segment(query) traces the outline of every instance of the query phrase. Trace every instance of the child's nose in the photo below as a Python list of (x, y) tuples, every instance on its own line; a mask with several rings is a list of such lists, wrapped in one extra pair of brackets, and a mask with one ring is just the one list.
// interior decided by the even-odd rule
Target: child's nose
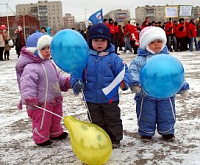
[(46, 52), (50, 52), (50, 48), (46, 50)]

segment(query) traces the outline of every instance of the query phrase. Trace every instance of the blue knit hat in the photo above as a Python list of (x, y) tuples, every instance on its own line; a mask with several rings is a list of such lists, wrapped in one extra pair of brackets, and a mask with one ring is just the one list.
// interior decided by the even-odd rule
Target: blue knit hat
[(97, 38), (106, 39), (110, 41), (111, 35), (110, 36), (110, 31), (107, 25), (100, 23), (96, 24), (94, 24), (94, 25), (90, 27), (89, 32), (89, 40)]
[(26, 46), (27, 48), (26, 49), (32, 53), (38, 56), (37, 45), (38, 40), (41, 36), (45, 35), (44, 34), (40, 32), (35, 32), (37, 33), (34, 33), (27, 37)]
[(39, 38), (44, 35), (44, 34), (40, 32), (35, 32), (37, 33), (34, 33), (27, 37), (26, 46), (29, 47), (37, 47), (37, 43)]
[(95, 24), (90, 27), (89, 32), (89, 46), (92, 50), (93, 49), (92, 44), (92, 39), (106, 39), (108, 42), (107, 47), (106, 49), (110, 47), (110, 42), (111, 36), (110, 31), (107, 25), (100, 23), (96, 24)]
[(40, 32), (38, 32), (31, 34), (27, 39), (26, 45), (27, 47), (26, 49), (32, 53), (38, 56), (43, 59), (43, 56), (42, 56), (40, 51), (47, 45), (50, 45), (52, 40), (52, 39), (53, 38), (48, 35), (44, 35), (44, 34)]

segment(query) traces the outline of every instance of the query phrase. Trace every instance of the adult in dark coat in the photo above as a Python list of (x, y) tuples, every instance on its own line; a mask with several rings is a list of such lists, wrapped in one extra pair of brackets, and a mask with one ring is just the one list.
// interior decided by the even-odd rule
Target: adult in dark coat
[(16, 33), (16, 37), (15, 44), (16, 52), (19, 58), (21, 50), (24, 45), (25, 47), (25, 41), (23, 32), (21, 26), (18, 26), (17, 32)]

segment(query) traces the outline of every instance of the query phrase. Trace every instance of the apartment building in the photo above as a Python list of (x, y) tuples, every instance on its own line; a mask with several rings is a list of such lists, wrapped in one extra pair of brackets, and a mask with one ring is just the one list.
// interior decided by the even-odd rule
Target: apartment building
[(141, 7), (137, 7), (135, 10), (135, 14), (136, 22), (140, 24), (141, 26), (146, 17), (149, 17), (150, 19), (150, 21), (154, 21), (158, 22), (159, 21), (164, 22), (165, 20), (165, 6), (148, 6), (148, 5)]
[[(136, 23), (137, 21), (141, 26), (146, 17), (149, 17), (150, 19), (150, 21), (154, 21), (156, 22), (161, 21), (163, 23), (169, 20), (165, 16), (165, 7), (169, 6), (168, 5), (164, 6), (158, 6), (152, 5), (154, 6), (145, 5), (147, 6), (138, 6), (135, 10)], [(191, 16), (187, 16), (187, 19), (200, 17), (200, 8), (199, 6), (193, 7), (192, 5)], [(177, 7), (178, 11), (177, 11), (179, 14), (179, 9), (180, 5), (173, 5), (172, 8), (173, 6)], [(174, 20), (178, 20), (179, 18), (180, 17), (175, 17)]]
[(73, 17), (70, 13), (66, 13), (64, 17), (63, 18), (64, 24), (64, 28), (70, 29), (75, 28), (75, 20), (74, 15)]
[(118, 24), (124, 26), (124, 20), (130, 20), (130, 11), (128, 10), (116, 9), (118, 10), (113, 10), (108, 13), (104, 15), (104, 19), (107, 19), (111, 18), (116, 22), (118, 22)]
[(64, 25), (63, 23), (62, 6), (62, 2), (60, 1), (53, 1), (41, 0), (37, 2), (39, 3), (21, 4), (16, 5), (16, 13), (18, 16), (21, 15), (32, 15), (39, 19), (40, 24), (40, 28), (44, 26), (45, 27), (46, 27), (50, 26), (52, 30), (53, 34), (62, 29), (63, 29)]

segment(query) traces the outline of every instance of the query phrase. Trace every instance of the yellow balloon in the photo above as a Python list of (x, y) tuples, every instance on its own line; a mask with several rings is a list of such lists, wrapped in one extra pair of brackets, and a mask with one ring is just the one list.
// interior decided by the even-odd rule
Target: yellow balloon
[(107, 162), (109, 159), (111, 155), (112, 151), (112, 144), (110, 138), (106, 132), (100, 127), (94, 124), (87, 122), (81, 121), (71, 116), (67, 116), (65, 117), (64, 118), (64, 122), (69, 132), (70, 137), (70, 141), (72, 146), (73, 151), (78, 158), (84, 163), (88, 164), (89, 165), (101, 165)]

